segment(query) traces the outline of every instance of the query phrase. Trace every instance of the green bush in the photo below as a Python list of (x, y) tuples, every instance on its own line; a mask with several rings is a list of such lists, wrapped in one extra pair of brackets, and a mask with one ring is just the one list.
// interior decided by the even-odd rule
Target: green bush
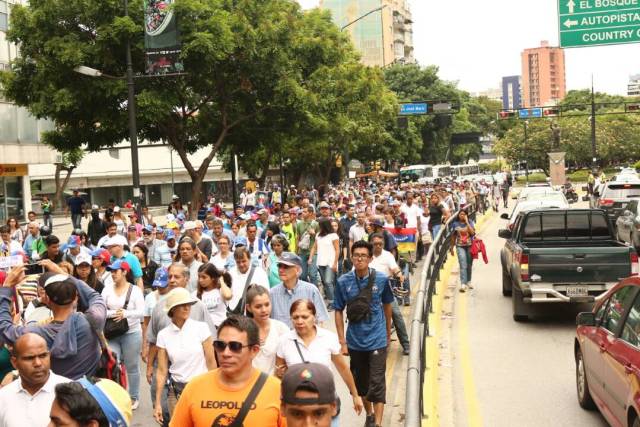
[[(542, 173), (530, 173), (528, 177), (528, 181), (531, 183), (535, 183), (546, 182), (547, 178), (546, 174)], [(525, 175), (524, 175), (517, 177), (517, 182), (521, 183), (525, 183), (526, 179)]]
[(636, 170), (639, 170), (640, 168), (640, 160), (636, 162), (633, 166)]

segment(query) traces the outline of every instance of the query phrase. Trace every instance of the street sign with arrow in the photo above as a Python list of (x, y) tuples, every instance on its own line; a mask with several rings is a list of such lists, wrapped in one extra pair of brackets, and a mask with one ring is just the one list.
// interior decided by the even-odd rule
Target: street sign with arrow
[(558, 0), (558, 17), (560, 46), (564, 48), (616, 44), (635, 43), (640, 42), (640, 0)]

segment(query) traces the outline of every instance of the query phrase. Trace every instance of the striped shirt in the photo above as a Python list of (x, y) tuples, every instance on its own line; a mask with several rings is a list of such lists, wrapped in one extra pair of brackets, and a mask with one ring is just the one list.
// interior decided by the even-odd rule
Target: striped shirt
[(293, 289), (289, 290), (281, 283), (270, 289), (271, 302), (272, 308), (271, 318), (284, 322), (291, 328), (293, 327), (289, 313), (291, 305), (297, 300), (302, 299), (307, 299), (312, 301), (317, 309), (316, 318), (318, 323), (324, 322), (329, 319), (327, 310), (321, 295), (317, 287), (310, 283), (299, 280)]

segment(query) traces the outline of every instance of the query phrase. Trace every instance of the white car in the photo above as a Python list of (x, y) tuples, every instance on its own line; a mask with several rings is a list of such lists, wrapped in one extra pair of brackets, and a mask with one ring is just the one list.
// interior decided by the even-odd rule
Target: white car
[(550, 185), (548, 186), (532, 186), (523, 188), (519, 193), (517, 197), (517, 201), (524, 200), (529, 200), (533, 196), (537, 194), (541, 194), (554, 193), (558, 191), (554, 189)]
[(551, 208), (564, 209), (570, 208), (569, 203), (561, 192), (554, 192), (552, 193), (536, 195), (536, 199), (530, 200), (523, 200), (518, 202), (512, 211), (510, 216), (505, 213), (501, 215), (501, 218), (509, 220), (509, 228), (511, 229), (520, 212), (526, 212), (531, 210), (543, 208), (547, 209)]

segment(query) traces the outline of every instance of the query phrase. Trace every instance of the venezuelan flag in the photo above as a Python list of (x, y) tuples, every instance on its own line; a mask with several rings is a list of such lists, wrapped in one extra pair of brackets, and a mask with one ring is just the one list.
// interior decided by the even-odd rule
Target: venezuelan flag
[(390, 232), (396, 240), (398, 247), (398, 252), (401, 253), (416, 252), (416, 238), (417, 228), (386, 228), (386, 230)]

